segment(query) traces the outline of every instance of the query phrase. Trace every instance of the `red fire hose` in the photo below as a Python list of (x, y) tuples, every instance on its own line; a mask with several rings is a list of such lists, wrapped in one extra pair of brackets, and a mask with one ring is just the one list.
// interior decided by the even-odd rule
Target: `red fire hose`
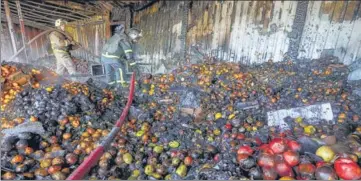
[(111, 131), (104, 141), (93, 151), (91, 153), (86, 160), (84, 160), (78, 168), (74, 170), (71, 174), (66, 180), (82, 180), (84, 176), (88, 173), (93, 166), (95, 166), (100, 158), (110, 145), (110, 144), (118, 132), (119, 132), (120, 128), (123, 124), (127, 115), (133, 100), (135, 84), (135, 73), (133, 73), (131, 78), (130, 91), (128, 97), (127, 103), (120, 117)]

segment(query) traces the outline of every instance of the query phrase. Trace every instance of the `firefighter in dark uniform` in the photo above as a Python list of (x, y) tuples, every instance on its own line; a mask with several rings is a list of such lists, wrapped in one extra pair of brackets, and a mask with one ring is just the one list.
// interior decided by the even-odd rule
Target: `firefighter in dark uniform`
[(105, 70), (107, 84), (117, 87), (120, 85), (124, 87), (128, 85), (125, 82), (129, 80), (127, 75), (126, 68), (127, 64), (129, 65), (130, 69), (134, 69), (131, 67), (137, 67), (136, 63), (132, 45), (134, 43), (142, 36), (140, 31), (137, 29), (130, 29), (127, 35), (124, 31), (124, 25), (120, 25), (115, 28), (114, 35), (110, 38), (104, 46), (102, 51), (101, 62), (103, 63)]

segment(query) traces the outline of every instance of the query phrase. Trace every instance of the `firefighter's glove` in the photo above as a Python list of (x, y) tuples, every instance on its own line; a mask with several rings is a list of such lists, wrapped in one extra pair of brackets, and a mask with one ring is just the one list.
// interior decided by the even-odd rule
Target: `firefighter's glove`
[(82, 47), (81, 44), (75, 41), (71, 41), (70, 45), (70, 49), (73, 50), (75, 50)]
[(75, 41), (71, 41), (71, 43), (74, 47), (75, 46), (81, 47), (81, 44)]

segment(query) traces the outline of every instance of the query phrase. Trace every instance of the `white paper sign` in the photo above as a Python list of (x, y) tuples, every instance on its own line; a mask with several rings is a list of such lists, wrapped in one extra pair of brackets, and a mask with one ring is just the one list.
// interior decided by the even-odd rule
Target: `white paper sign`
[(283, 119), (289, 116), (289, 117), (294, 118), (301, 117), (306, 119), (311, 123), (316, 123), (321, 120), (323, 119), (327, 121), (332, 124), (334, 124), (333, 115), (332, 109), (330, 103), (324, 103), (326, 104), (313, 105), (302, 107), (288, 109), (284, 109), (280, 110), (267, 112), (268, 127), (269, 126), (279, 126), (283, 129), (287, 129), (288, 127), (287, 123)]

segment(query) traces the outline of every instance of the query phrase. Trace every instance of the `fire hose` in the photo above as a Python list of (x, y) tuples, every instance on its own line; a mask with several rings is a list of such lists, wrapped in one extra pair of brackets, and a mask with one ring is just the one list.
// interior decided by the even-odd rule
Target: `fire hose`
[(91, 168), (94, 167), (100, 158), (110, 145), (110, 144), (113, 140), (123, 124), (128, 113), (133, 100), (135, 85), (135, 73), (133, 73), (131, 79), (130, 87), (130, 91), (128, 97), (127, 103), (120, 117), (111, 131), (108, 135), (96, 149), (92, 151), (90, 155), (82, 162), (80, 166), (76, 168), (66, 180), (81, 180), (87, 174), (88, 174)]
[[(53, 31), (56, 31), (65, 35), (66, 37), (67, 35), (63, 33), (65, 32), (63, 32), (57, 29), (51, 29), (44, 31), (39, 34), (32, 39), (28, 42), (12, 56), (6, 61), (10, 61), (16, 57), (24, 50), (26, 46), (28, 46), (36, 40), (42, 36), (49, 33)], [(93, 53), (92, 52), (88, 50), (84, 47), (81, 46), (80, 48), (81, 48), (87, 52), (88, 53), (94, 56), (95, 57), (99, 57)]]

